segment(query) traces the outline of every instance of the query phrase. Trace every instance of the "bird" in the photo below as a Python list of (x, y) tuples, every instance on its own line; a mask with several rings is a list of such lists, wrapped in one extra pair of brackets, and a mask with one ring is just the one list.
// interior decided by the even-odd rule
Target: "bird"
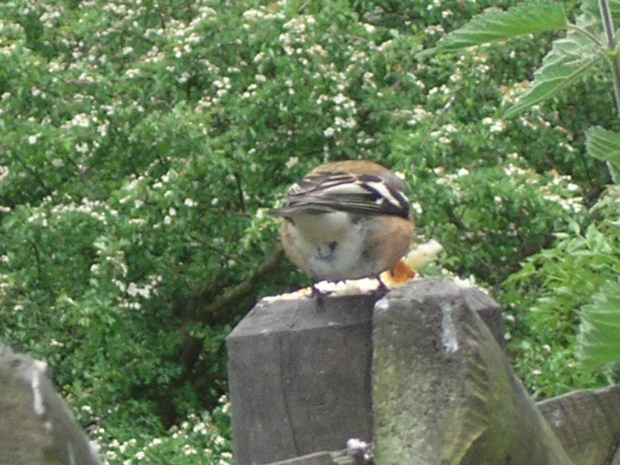
[(409, 190), (403, 180), (387, 168), (376, 163), (363, 160), (348, 160), (323, 164), (310, 171), (300, 182), (293, 184), (289, 190), (283, 206), (270, 211), (269, 215), (284, 218), (280, 229), (280, 237), (284, 250), (293, 263), (302, 271), (315, 280), (339, 281), (369, 277), (378, 277), (383, 271), (392, 270), (409, 248), (414, 231), (414, 219), (409, 200)]

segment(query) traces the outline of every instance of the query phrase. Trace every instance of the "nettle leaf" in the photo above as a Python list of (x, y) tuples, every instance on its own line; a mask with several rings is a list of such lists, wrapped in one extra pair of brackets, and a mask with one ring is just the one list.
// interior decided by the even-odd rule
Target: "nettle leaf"
[(533, 82), (520, 98), (518, 102), (504, 113), (505, 118), (512, 117), (554, 95), (564, 88), (575, 82), (588, 72), (600, 61), (605, 59), (605, 48), (594, 40), (602, 32), (597, 18), (585, 13), (578, 18), (577, 25), (580, 29), (570, 29), (565, 38), (554, 41), (552, 49), (545, 57), (541, 68), (536, 71)]
[(453, 50), (509, 39), (523, 35), (567, 28), (569, 24), (563, 6), (557, 2), (545, 1), (527, 1), (505, 11), (491, 10), (475, 17), (463, 27), (449, 34), (440, 40), (435, 48), (425, 51), (421, 55), (427, 55), (432, 53)]
[(606, 162), (610, 171), (613, 180), (616, 184), (620, 183), (620, 134), (598, 126), (589, 129), (586, 133), (586, 147), (588, 154), (598, 159)]
[(582, 362), (586, 367), (594, 368), (620, 360), (620, 281), (610, 281), (602, 287), (598, 293), (593, 296), (592, 303), (583, 307), (582, 312), (582, 322), (579, 337), (579, 344)]

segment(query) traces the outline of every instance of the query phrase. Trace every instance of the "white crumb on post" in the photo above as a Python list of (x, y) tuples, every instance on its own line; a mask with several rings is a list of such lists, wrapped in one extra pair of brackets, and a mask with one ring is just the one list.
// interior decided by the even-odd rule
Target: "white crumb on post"
[[(371, 293), (380, 289), (381, 285), (391, 290), (409, 282), (410, 280), (399, 282), (394, 281), (390, 271), (385, 271), (380, 276), (380, 280), (375, 278), (365, 278), (333, 282), (331, 281), (320, 281), (314, 285), (315, 290), (322, 294), (336, 297), (341, 296), (362, 295)], [(410, 269), (414, 271), (419, 269), (433, 261), (444, 248), (435, 238), (429, 241), (419, 245), (404, 256), (402, 260)], [(310, 297), (314, 294), (312, 288), (305, 288), (294, 292), (273, 296), (264, 297), (260, 303), (265, 304), (276, 301), (295, 300), (306, 297)], [(417, 275), (415, 279), (420, 278)]]
[(380, 284), (378, 280), (374, 278), (362, 278), (362, 279), (339, 281), (340, 282), (322, 281), (316, 284), (315, 283), (315, 288), (321, 292), (335, 296), (355, 295), (364, 294), (375, 291), (379, 288)]
[(459, 277), (455, 277), (453, 280), (455, 284), (461, 288), (471, 288), (476, 287), (475, 283), (470, 279), (463, 279)]
[(351, 438), (346, 442), (347, 455), (354, 458), (356, 463), (366, 463), (370, 462), (373, 458), (372, 445), (362, 440), (355, 438)]
[(389, 308), (389, 302), (386, 298), (379, 300), (375, 305), (375, 307), (377, 311), (387, 311)]
[(355, 438), (350, 438), (352, 439), (348, 439), (346, 445), (348, 450), (349, 449), (363, 449), (368, 447), (368, 443), (359, 439)]
[(35, 368), (36, 368), (42, 373), (46, 373), (48, 366), (48, 365), (45, 361), (39, 360), (34, 360), (33, 364)]
[[(316, 290), (323, 294), (335, 297), (341, 296), (362, 295), (375, 291), (380, 288), (380, 281), (374, 278), (360, 278), (362, 279), (340, 281), (336, 282), (328, 281), (320, 281), (314, 285)], [(305, 288), (294, 292), (275, 296), (267, 296), (262, 299), (263, 304), (275, 301), (290, 300), (294, 300), (312, 296), (312, 288)]]
[(435, 239), (431, 239), (430, 241), (419, 245), (405, 256), (404, 261), (409, 267), (415, 270), (419, 269), (433, 261), (439, 254), (443, 250), (443, 246)]

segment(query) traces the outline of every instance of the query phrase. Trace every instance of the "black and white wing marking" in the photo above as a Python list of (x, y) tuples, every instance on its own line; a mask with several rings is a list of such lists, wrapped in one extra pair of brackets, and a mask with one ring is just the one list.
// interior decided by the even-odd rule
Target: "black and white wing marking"
[(377, 215), (390, 215), (402, 217), (408, 219), (410, 215), (410, 208), (408, 200), (408, 190), (404, 182), (394, 175), (383, 177), (375, 175), (353, 175), (341, 172), (322, 172), (306, 176), (302, 181), (291, 187), (284, 207), (271, 212), (277, 216), (285, 216), (302, 211), (309, 213), (322, 213), (336, 211), (343, 211), (353, 213)]

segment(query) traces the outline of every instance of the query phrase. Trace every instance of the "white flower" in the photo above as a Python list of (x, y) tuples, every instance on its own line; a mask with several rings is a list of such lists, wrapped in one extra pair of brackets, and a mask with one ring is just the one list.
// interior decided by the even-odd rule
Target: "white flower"
[(132, 78), (140, 75), (141, 73), (142, 72), (138, 69), (128, 69), (125, 73), (125, 74), (128, 78)]
[(84, 142), (80, 144), (76, 144), (75, 147), (76, 151), (83, 154), (87, 153), (89, 149), (89, 147), (88, 143)]
[(374, 26), (370, 24), (364, 24), (363, 26), (368, 34), (373, 34), (376, 30), (375, 26)]
[(85, 113), (81, 113), (74, 116), (70, 123), (71, 126), (85, 127), (89, 127), (90, 123), (90, 119), (89, 119), (88, 115), (84, 114)]
[(349, 99), (342, 94), (338, 94), (333, 98), (333, 102), (337, 105), (340, 105), (348, 100)]
[(297, 157), (290, 157), (288, 161), (285, 164), (286, 168), (290, 169), (299, 163), (299, 158)]

